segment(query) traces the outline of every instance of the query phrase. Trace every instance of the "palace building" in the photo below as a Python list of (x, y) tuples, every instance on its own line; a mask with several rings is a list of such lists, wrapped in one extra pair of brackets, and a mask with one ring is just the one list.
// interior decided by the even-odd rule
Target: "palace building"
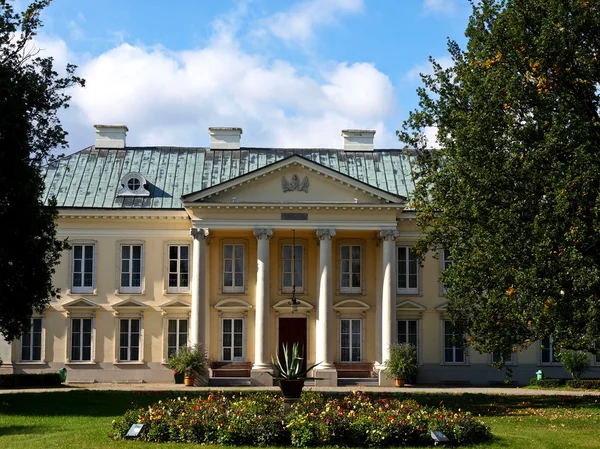
[[(314, 373), (316, 385), (387, 384), (391, 381), (379, 372), (393, 342), (410, 342), (417, 347), (420, 368), (416, 381), (425, 384), (486, 384), (503, 381), (504, 373), (491, 366), (492, 355), (477, 353), (461, 343), (445, 316), (446, 302), (438, 274), (453, 261), (444, 251), (429, 255), (420, 266), (410, 247), (420, 235), (409, 203), (412, 190), (410, 158), (404, 151), (374, 149), (374, 130), (343, 130), (342, 149), (281, 149), (241, 147), (241, 128), (209, 128), (210, 147), (127, 147), (127, 126), (95, 125), (96, 144), (65, 157), (45, 168), (45, 201), (55, 197), (59, 208), (58, 235), (71, 243), (55, 273), (54, 285), (61, 288), (61, 298), (50, 302), (43, 314), (34, 314), (29, 332), (17, 341), (0, 347), (4, 372), (45, 372), (67, 367), (69, 382), (170, 382), (174, 379), (167, 363), (169, 355), (183, 345), (204, 344), (212, 361), (209, 382), (214, 385), (272, 385), (271, 358), (285, 342), (301, 342), (309, 364), (321, 362)], [(567, 376), (554, 357), (550, 338), (508, 359), (516, 382), (523, 384), (541, 368), (546, 375)]]

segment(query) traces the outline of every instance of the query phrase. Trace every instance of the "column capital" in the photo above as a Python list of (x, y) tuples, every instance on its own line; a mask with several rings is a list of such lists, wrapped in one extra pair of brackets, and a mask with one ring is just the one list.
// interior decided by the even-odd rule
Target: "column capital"
[(209, 235), (210, 233), (208, 228), (200, 228), (192, 227), (190, 230), (190, 234), (193, 238), (198, 239), (203, 239), (207, 240), (209, 239)]
[(384, 241), (392, 241), (396, 239), (399, 235), (399, 231), (396, 229), (384, 229), (380, 231), (380, 238)]
[(336, 230), (333, 228), (320, 228), (316, 229), (316, 235), (319, 240), (326, 240), (324, 239), (331, 240), (336, 234)]
[(254, 237), (258, 240), (265, 239), (270, 240), (273, 235), (273, 229), (271, 228), (255, 228), (253, 234), (254, 232)]

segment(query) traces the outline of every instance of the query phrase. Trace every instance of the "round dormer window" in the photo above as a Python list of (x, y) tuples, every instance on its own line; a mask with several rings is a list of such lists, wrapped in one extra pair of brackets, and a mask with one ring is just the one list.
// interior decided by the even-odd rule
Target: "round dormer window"
[(139, 173), (128, 173), (122, 178), (121, 183), (123, 187), (118, 193), (118, 196), (149, 196), (149, 192), (146, 188), (147, 180)]

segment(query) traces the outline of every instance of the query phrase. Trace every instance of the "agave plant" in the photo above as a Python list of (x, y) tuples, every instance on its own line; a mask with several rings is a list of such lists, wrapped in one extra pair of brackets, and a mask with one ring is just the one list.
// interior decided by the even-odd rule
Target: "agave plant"
[(270, 374), (274, 377), (279, 379), (290, 380), (301, 379), (306, 378), (307, 374), (314, 368), (320, 364), (319, 362), (304, 370), (302, 368), (303, 354), (303, 350), (300, 349), (299, 344), (295, 341), (290, 349), (287, 343), (282, 343), (285, 365), (281, 363), (279, 356), (278, 354), (275, 358), (271, 357), (273, 366), (277, 372), (277, 375)]

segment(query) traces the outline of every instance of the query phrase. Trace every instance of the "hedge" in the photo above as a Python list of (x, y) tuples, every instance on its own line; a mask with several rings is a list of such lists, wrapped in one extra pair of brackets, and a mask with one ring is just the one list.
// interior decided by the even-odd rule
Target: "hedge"
[(545, 378), (538, 380), (535, 378), (531, 378), (529, 384), (533, 386), (543, 387), (550, 388), (556, 388), (565, 385), (566, 379), (552, 378)]
[(29, 387), (36, 387), (57, 386), (61, 384), (61, 381), (59, 373), (42, 373), (40, 374), (0, 374), (0, 388)]
[(591, 389), (600, 389), (600, 379), (573, 379), (565, 381), (567, 386), (572, 388)]

